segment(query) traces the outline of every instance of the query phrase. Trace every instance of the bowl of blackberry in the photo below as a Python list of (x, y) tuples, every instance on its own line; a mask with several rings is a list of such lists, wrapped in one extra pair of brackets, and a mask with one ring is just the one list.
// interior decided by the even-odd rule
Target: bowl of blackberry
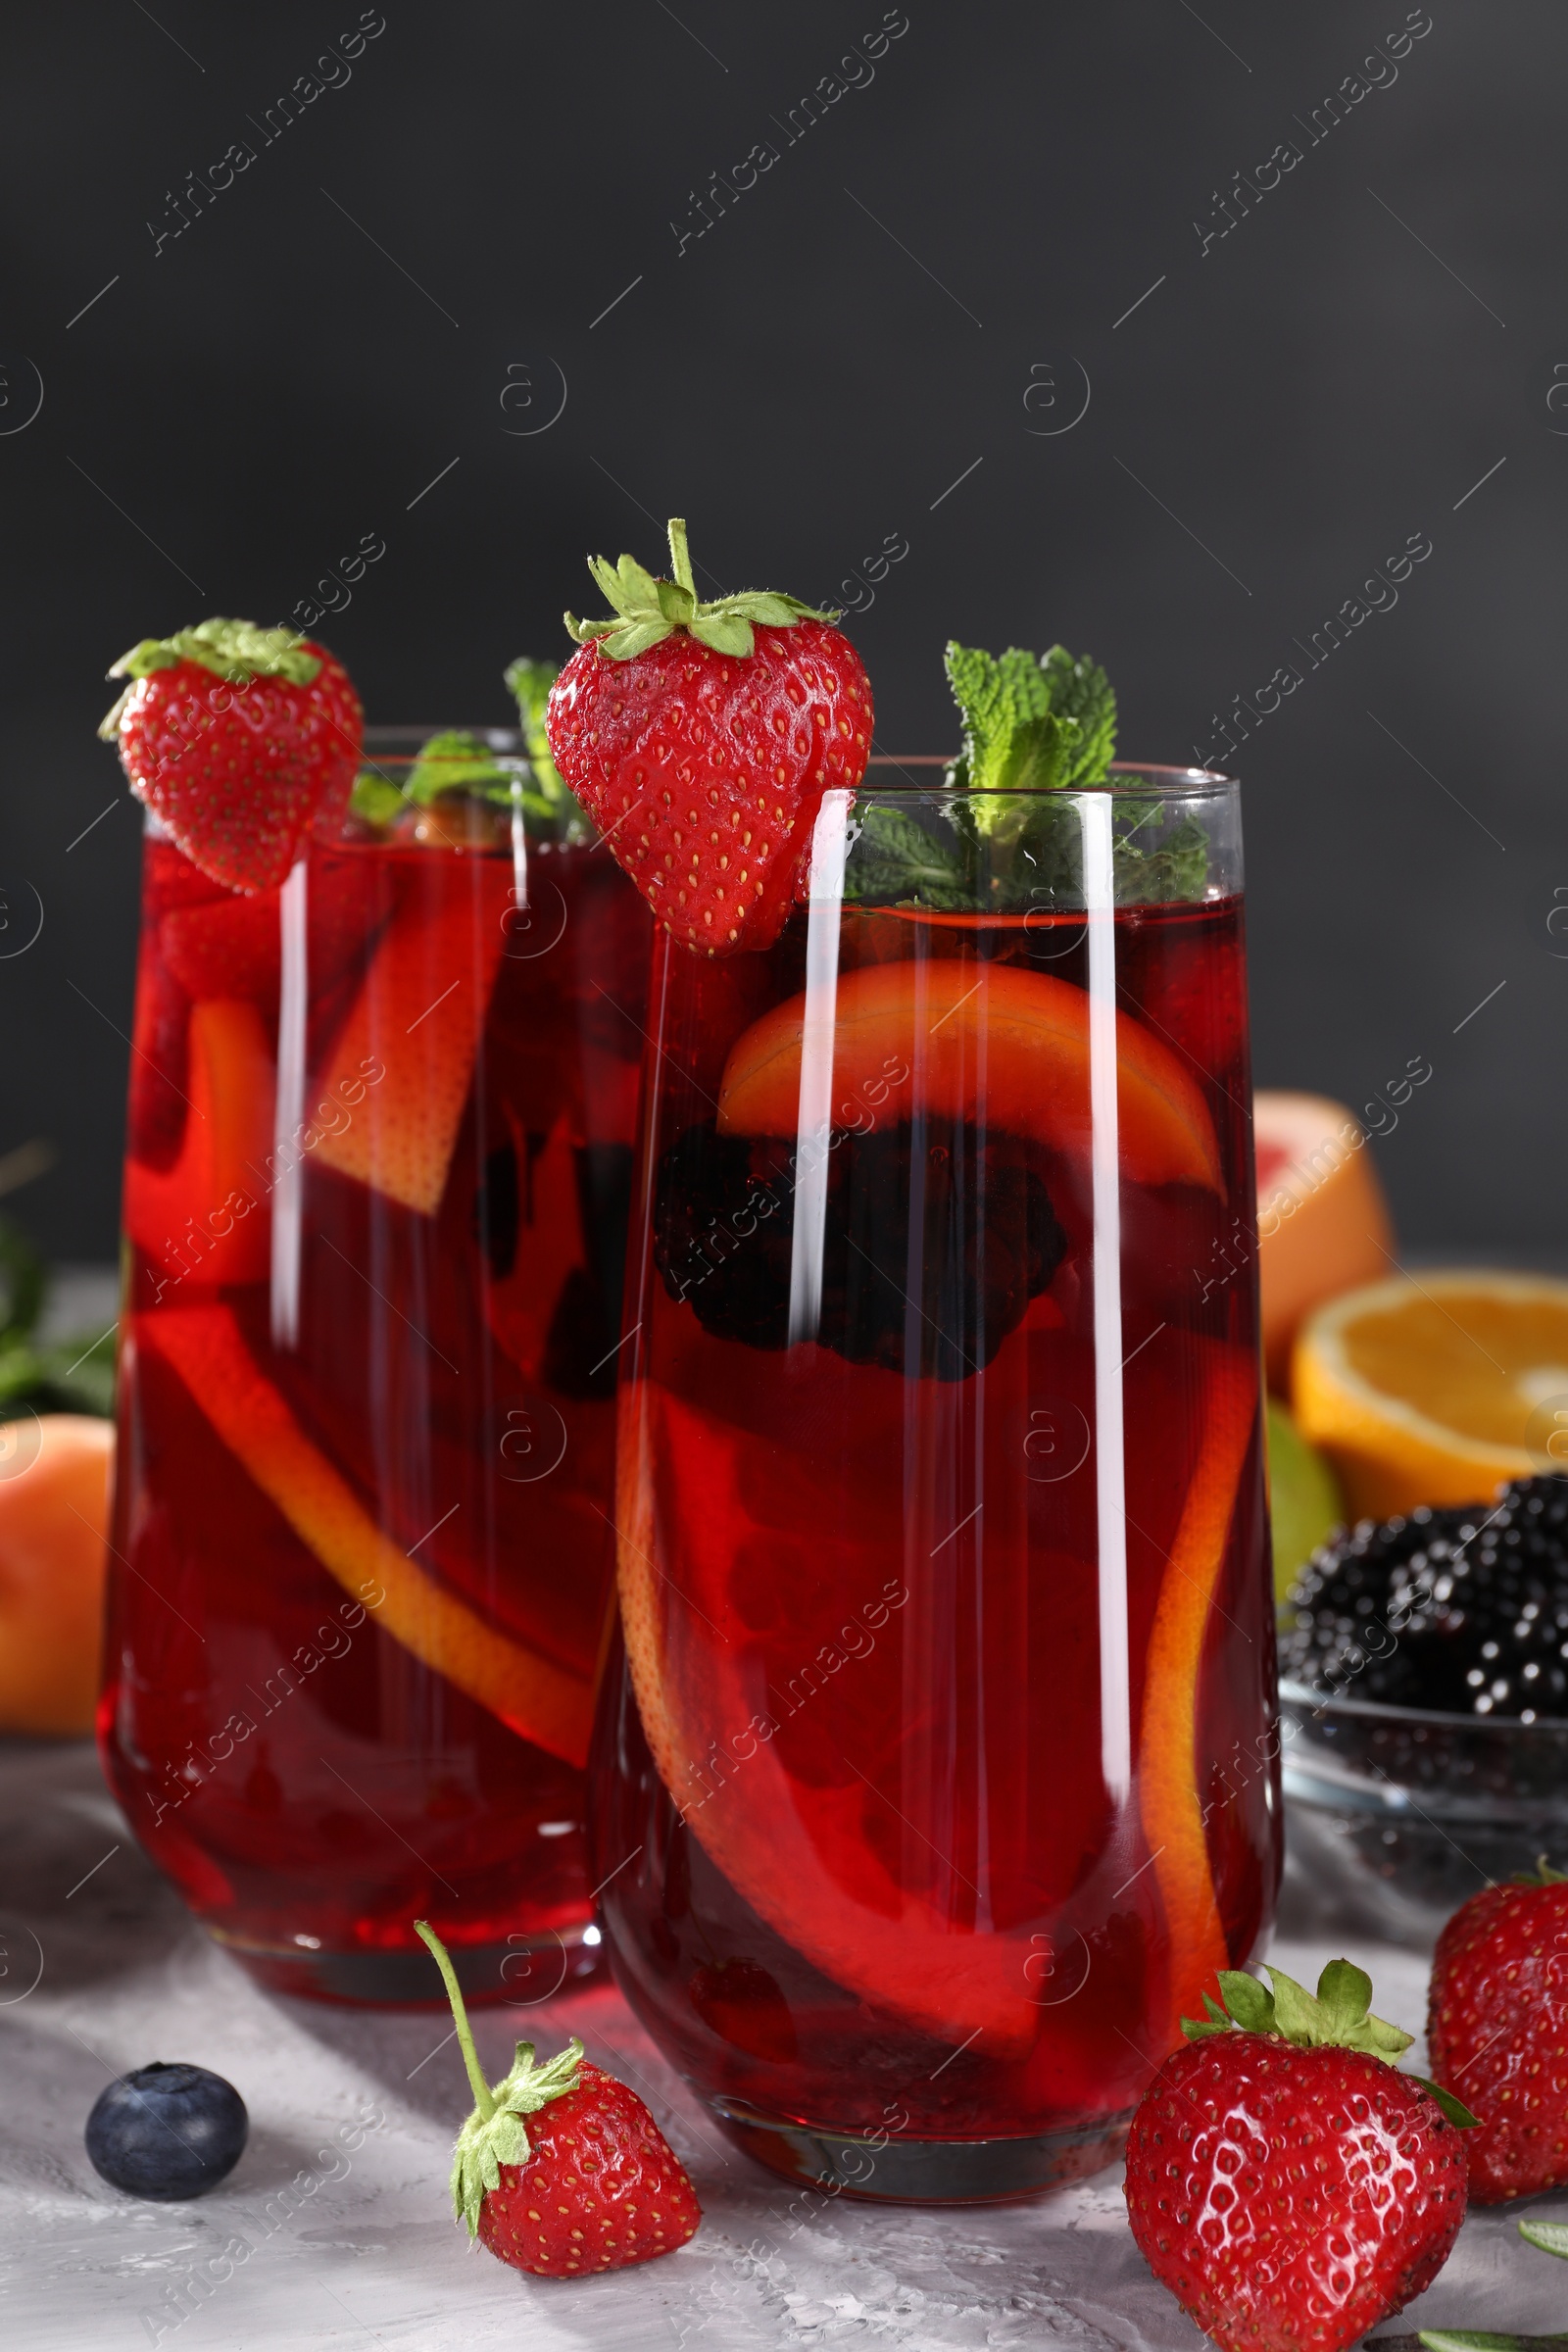
[(1288, 1872), (1320, 1916), (1331, 1906), (1345, 1922), (1396, 1941), (1425, 1942), (1458, 1903), (1483, 1886), (1568, 1849), (1568, 1477), (1536, 1476), (1503, 1485), (1492, 1505), (1433, 1506), (1338, 1530), (1298, 1574), (1281, 1614), (1281, 1759), (1289, 1824)]

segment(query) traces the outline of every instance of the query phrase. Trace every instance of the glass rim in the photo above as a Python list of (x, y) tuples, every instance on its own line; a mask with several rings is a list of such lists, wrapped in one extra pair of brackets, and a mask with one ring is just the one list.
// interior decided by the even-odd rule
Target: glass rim
[[(1238, 788), (1241, 779), (1223, 771), (1176, 763), (1120, 760), (1110, 762), (1110, 776), (1157, 781), (1169, 797), (1195, 797)], [(901, 787), (882, 781), (882, 773), (918, 769), (946, 771), (956, 754), (894, 755), (874, 752), (868, 759), (865, 776), (855, 788), (858, 793), (869, 790), (886, 797), (901, 791), (926, 796), (938, 787), (936, 777)], [(386, 724), (366, 725), (363, 736), (365, 752), (390, 761), (416, 760), (421, 745), (437, 734), (458, 731), (448, 727)], [(1148, 796), (1149, 782), (1130, 781), (1064, 791), (1057, 787), (1016, 786), (1002, 788), (1002, 794), (1074, 800), (1091, 791), (1098, 797)], [(470, 726), (463, 728), (498, 756), (528, 759), (525, 738), (517, 728)]]
[(1518, 1716), (1491, 1716), (1402, 1705), (1395, 1702), (1337, 1694), (1322, 1694), (1292, 1677), (1281, 1675), (1278, 1688), (1281, 1700), (1315, 1717), (1334, 1709), (1357, 1720), (1380, 1723), (1391, 1729), (1433, 1726), (1480, 1735), (1568, 1734), (1568, 1716), (1539, 1716), (1529, 1722)]

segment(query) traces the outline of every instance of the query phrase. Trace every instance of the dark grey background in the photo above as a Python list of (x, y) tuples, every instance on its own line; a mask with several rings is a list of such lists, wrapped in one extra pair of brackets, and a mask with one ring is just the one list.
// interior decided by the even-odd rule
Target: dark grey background
[[(112, 695), (101, 673), (128, 643), (219, 612), (284, 620), (368, 531), (388, 551), (318, 632), (351, 663), (372, 720), (505, 722), (504, 662), (520, 650), (564, 652), (560, 608), (596, 609), (584, 552), (661, 557), (662, 517), (688, 514), (701, 576), (840, 600), (890, 533), (909, 544), (851, 624), (874, 679), (883, 749), (947, 750), (955, 734), (939, 659), (945, 638), (1092, 650), (1119, 686), (1129, 756), (1183, 760), (1217, 739), (1212, 716), (1294, 660), (1304, 682), (1237, 751), (1247, 797), (1257, 1074), (1362, 1102), (1418, 1054), (1435, 1070), (1377, 1155), (1412, 1245), (1547, 1253), (1561, 1236), (1567, 935), (1559, 709), (1568, 487), (1567, 18), (1558, 0), (1432, 0), (1430, 32), (1312, 144), (1313, 113), (1407, 17), (1405, 7), (1126, 0), (1003, 7), (906, 0), (907, 26), (808, 127), (790, 112), (884, 23), (880, 5), (533, 7), (392, 0), (347, 79), (266, 142), (267, 112), (360, 17), (353, 4), (214, 10), (175, 0), (74, 0), (70, 10), (12, 12), (0, 113), (0, 189), (14, 242), (4, 309), (0, 475), (5, 549), (0, 1150), (47, 1136), (59, 1166), (7, 1204), (72, 1258), (112, 1252), (135, 928), (138, 815), (93, 727)], [(1313, 670), (1298, 649), (1414, 532), (1434, 548), (1398, 593)], [(1222, 238), (1215, 196), (1292, 138), (1302, 160)], [(779, 159), (699, 237), (695, 198), (765, 140)], [(174, 197), (242, 139), (256, 159), (175, 237)]]

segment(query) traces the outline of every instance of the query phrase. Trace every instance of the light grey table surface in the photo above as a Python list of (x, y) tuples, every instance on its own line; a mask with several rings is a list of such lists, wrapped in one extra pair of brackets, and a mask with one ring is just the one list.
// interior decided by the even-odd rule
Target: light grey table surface
[[(457, 2050), (435, 2013), (352, 2012), (269, 1996), (199, 1931), (137, 1849), (85, 1745), (0, 1744), (0, 2346), (10, 2352), (127, 2352), (154, 2342), (180, 2352), (295, 2352), (296, 2347), (628, 2352), (855, 2345), (937, 2349), (1062, 2344), (1186, 2352), (1203, 2341), (1143, 2266), (1128, 2234), (1117, 2171), (1023, 2204), (961, 2209), (879, 2207), (792, 2193), (726, 2144), (608, 1985), (556, 2004), (479, 2015), (481, 2057), (499, 2075), (519, 2033), (554, 2050), (579, 2030), (593, 2058), (638, 2086), (692, 2174), (707, 2218), (689, 2246), (652, 2265), (568, 2284), (527, 2279), (467, 2247), (447, 2207), (448, 2150), (468, 2100)], [(109, 2077), (157, 2057), (197, 2061), (232, 2079), (250, 2106), (252, 2139), (234, 2175), (207, 2198), (177, 2207), (134, 2202), (100, 2181), (82, 2150), (85, 2114)], [(1568, 2327), (1568, 2268), (1518, 2241), (1515, 2210), (1474, 2214), (1443, 2278), (1384, 2340), (1424, 2325), (1542, 2330)], [(1417, 2025), (1425, 2002), (1424, 1955), (1360, 1944), (1384, 2014)], [(1310, 1982), (1334, 1946), (1294, 1934), (1276, 1940), (1275, 1957)], [(1568, 2216), (1568, 2194), (1527, 2208)]]

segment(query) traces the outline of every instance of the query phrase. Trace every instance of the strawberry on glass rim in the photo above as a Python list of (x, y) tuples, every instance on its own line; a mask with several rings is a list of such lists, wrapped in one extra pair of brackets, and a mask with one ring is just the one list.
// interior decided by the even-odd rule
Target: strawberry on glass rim
[(547, 727), (551, 753), (564, 781), (591, 813), (614, 855), (670, 934), (696, 951), (716, 956), (771, 946), (785, 923), (808, 861), (814, 820), (826, 790), (858, 786), (868, 760), (873, 720), (872, 690), (859, 657), (829, 615), (783, 594), (747, 591), (703, 604), (697, 599), (683, 519), (667, 523), (673, 579), (657, 579), (631, 557), (590, 559), (590, 570), (614, 611), (609, 619), (564, 622), (580, 649), (563, 669), (549, 697)]
[(346, 810), (362, 749), (363, 710), (347, 671), (324, 648), (285, 628), (267, 629), (249, 621), (214, 618), (164, 639), (143, 639), (111, 667), (109, 677), (130, 680), (98, 731), (116, 742), (132, 791), (154, 812), (186, 858), (218, 884), (248, 896), (270, 891), (282, 882), (314, 830), (332, 831)]

